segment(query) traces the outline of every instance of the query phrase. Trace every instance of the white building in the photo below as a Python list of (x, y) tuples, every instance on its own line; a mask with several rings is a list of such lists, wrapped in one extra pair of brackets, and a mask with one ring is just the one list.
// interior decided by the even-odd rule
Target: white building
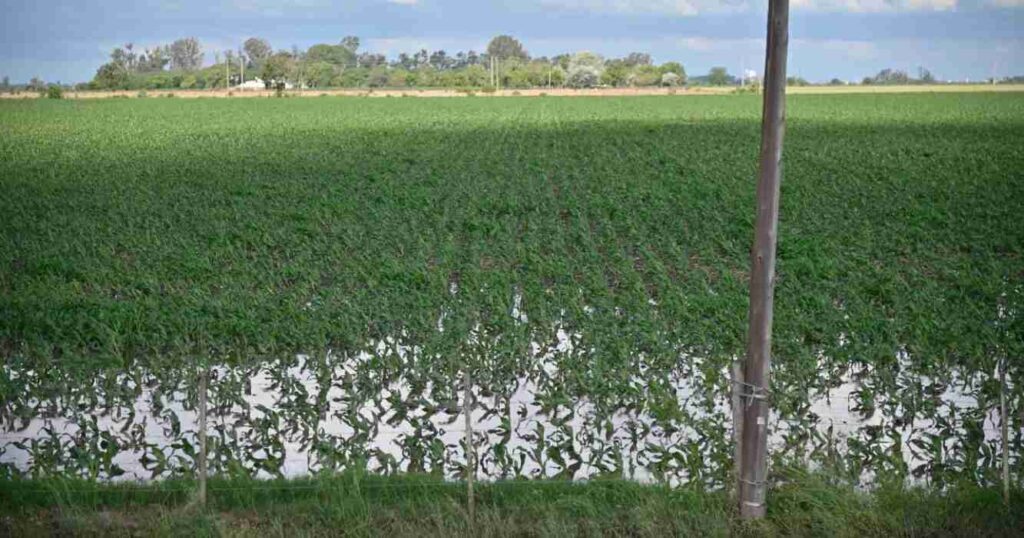
[[(257, 77), (252, 80), (247, 81), (234, 87), (234, 89), (241, 90), (263, 90), (267, 89), (266, 83), (261, 79)], [(286, 91), (287, 90), (293, 89), (294, 85), (286, 81), (284, 83)], [(272, 79), (269, 87), (273, 88), (276, 82)]]

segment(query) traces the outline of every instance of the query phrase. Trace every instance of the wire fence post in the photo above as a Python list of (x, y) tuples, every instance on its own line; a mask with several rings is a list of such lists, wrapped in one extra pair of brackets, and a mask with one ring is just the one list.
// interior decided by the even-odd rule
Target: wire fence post
[(743, 419), (742, 394), (744, 380), (743, 373), (743, 364), (741, 360), (735, 360), (732, 365), (731, 376), (731, 396), (733, 427), (733, 441), (734, 445), (733, 468), (731, 495), (733, 502), (738, 501), (741, 485), (740, 481), (741, 475), (742, 456), (741, 443), (743, 436)]
[(198, 491), (197, 500), (199, 505), (205, 508), (207, 496), (207, 398), (208, 368), (204, 365), (200, 373), (199, 384), (198, 404), (199, 426), (199, 463)]
[(476, 471), (475, 452), (475, 448), (473, 442), (473, 433), (471, 416), (473, 405), (473, 399), (471, 386), (472, 382), (470, 370), (467, 367), (464, 377), (464, 387), (463, 404), (465, 432), (466, 458), (466, 470), (465, 468), (467, 491), (467, 508), (470, 528), (472, 529), (475, 525), (474, 475)]
[(765, 90), (763, 98), (762, 125), (754, 243), (751, 253), (750, 290), (748, 343), (743, 387), (744, 409), (740, 487), (740, 517), (745, 519), (762, 518), (766, 515), (767, 469), (767, 442), (769, 411), (769, 390), (776, 252), (785, 110), (786, 65), (788, 44), (788, 0), (769, 0), (765, 68)]

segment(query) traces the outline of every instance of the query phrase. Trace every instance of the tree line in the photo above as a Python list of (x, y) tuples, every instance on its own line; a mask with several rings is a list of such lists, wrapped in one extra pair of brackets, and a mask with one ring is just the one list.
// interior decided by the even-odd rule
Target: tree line
[(389, 60), (382, 54), (360, 50), (360, 38), (348, 35), (335, 44), (319, 43), (306, 49), (274, 50), (266, 39), (250, 37), (238, 49), (214, 52), (213, 65), (203, 66), (205, 54), (197, 38), (183, 38), (167, 45), (139, 51), (131, 44), (116, 48), (87, 85), (87, 89), (119, 89), (123, 90), (228, 88), (258, 78), (269, 87), (284, 82), (306, 88), (403, 87), (494, 87), (498, 88), (628, 86), (679, 86), (687, 83), (686, 71), (678, 61), (655, 65), (649, 53), (633, 52), (622, 58), (607, 59), (595, 53), (583, 52), (546, 57), (531, 57), (520, 41), (509, 35), (500, 35), (490, 41), (485, 51), (459, 51), (453, 54), (444, 50), (404, 52)]
[[(550, 57), (532, 57), (520, 41), (508, 34), (492, 38), (483, 52), (471, 50), (452, 53), (443, 50), (404, 52), (391, 59), (382, 54), (361, 50), (359, 36), (345, 36), (335, 44), (319, 43), (305, 49), (275, 50), (265, 38), (251, 37), (236, 49), (214, 51), (212, 64), (204, 65), (208, 53), (195, 37), (181, 38), (169, 44), (140, 49), (131, 43), (113, 49), (107, 62), (101, 65), (91, 81), (77, 85), (78, 89), (113, 90), (202, 89), (229, 88), (258, 79), (268, 88), (285, 83), (303, 88), (369, 88), (440, 87), (451, 88), (636, 87), (701, 85), (718, 86), (737, 85), (756, 90), (760, 81), (756, 78), (736, 77), (720, 66), (714, 67), (705, 75), (688, 77), (682, 63), (671, 61), (656, 65), (649, 54), (635, 51), (620, 58), (607, 58), (592, 52), (565, 53)], [(884, 69), (859, 81), (865, 85), (933, 84), (938, 82), (928, 69), (920, 68), (916, 78), (899, 69)], [(48, 91), (49, 85), (37, 77), (22, 85), (13, 85), (4, 76), (0, 91)], [(807, 80), (795, 75), (786, 81), (793, 86), (810, 85)], [(1016, 82), (1020, 76), (988, 82)], [(834, 77), (828, 85), (849, 84)]]

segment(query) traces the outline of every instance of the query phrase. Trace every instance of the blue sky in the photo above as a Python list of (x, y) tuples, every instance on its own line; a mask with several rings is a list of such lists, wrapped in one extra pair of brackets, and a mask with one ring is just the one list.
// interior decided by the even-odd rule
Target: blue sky
[[(130, 2), (116, 0), (0, 0), (3, 4), (0, 38), (0, 74), (20, 82), (37, 75), (49, 81), (75, 82), (89, 80), (112, 48), (132, 41), (139, 48), (169, 42), (181, 36), (195, 36), (202, 42), (208, 64), (216, 51), (236, 48), (245, 38), (256, 35), (268, 39), (275, 48), (307, 47), (318, 42), (336, 43), (345, 35), (361, 36), (364, 49), (394, 55), (419, 49), (482, 50), (491, 36), (506, 32), (519, 38), (533, 56), (588, 50), (612, 57), (635, 51), (651, 52), (656, 62), (681, 61), (691, 75), (703, 74), (714, 65), (726, 66), (733, 74), (749, 68), (762, 70), (766, 0), (525, 0), (501, 2), (484, 0), (149, 0)], [(842, 79), (857, 80), (888, 66), (915, 73), (920, 65), (929, 68), (939, 79), (972, 80), (1024, 74), (1024, 0), (791, 0), (790, 73), (814, 80)]]

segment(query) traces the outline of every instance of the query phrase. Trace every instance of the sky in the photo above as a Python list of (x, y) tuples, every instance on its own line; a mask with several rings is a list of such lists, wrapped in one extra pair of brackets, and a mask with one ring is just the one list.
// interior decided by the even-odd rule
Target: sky
[[(305, 48), (316, 43), (337, 43), (345, 35), (360, 36), (363, 49), (392, 56), (421, 49), (482, 50), (493, 35), (510, 34), (518, 38), (533, 57), (586, 50), (617, 58), (635, 51), (651, 53), (655, 62), (680, 61), (691, 76), (705, 74), (713, 66), (725, 66), (732, 73), (763, 69), (767, 0), (339, 0), (0, 0), (0, 75), (22, 83), (35, 75), (51, 82), (71, 83), (90, 80), (114, 47), (130, 42), (138, 49), (193, 35), (202, 42), (206, 63), (212, 63), (215, 51), (235, 49), (249, 36), (265, 37), (275, 49)], [(1024, 0), (791, 0), (789, 73), (812, 81), (859, 80), (884, 68), (902, 69), (913, 75), (923, 66), (941, 80), (975, 80), (1024, 74)]]

